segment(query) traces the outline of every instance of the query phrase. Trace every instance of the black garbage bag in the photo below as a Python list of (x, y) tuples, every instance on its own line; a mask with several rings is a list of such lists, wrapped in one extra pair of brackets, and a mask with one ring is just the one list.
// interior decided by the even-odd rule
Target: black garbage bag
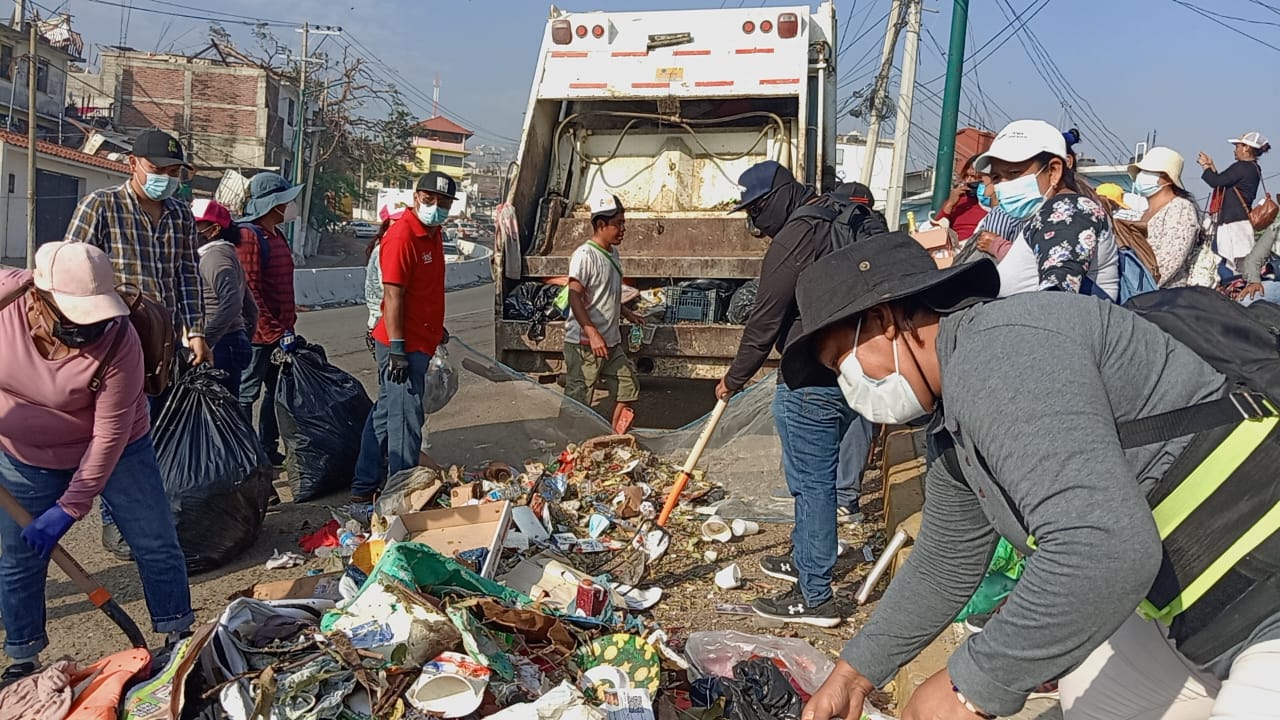
[(373, 404), (358, 379), (328, 362), (322, 346), (308, 343), (299, 336), (294, 352), (287, 353), (277, 350), (272, 359), (281, 366), (276, 393), (276, 415), (281, 437), (287, 450), (286, 470), (295, 503), (321, 497), (350, 487), (361, 443), (363, 427)]
[(733, 294), (728, 307), (726, 318), (729, 323), (740, 325), (745, 325), (756, 302), (759, 288), (759, 279), (752, 279), (744, 284)]
[(519, 283), (504, 299), (504, 319), (511, 320), (533, 320), (543, 318), (555, 299), (560, 290), (560, 286), (544, 284), (534, 281)]
[(725, 712), (727, 720), (799, 720), (803, 707), (801, 699), (779, 668), (769, 658), (755, 658), (737, 663), (734, 668), (734, 678), (720, 680), (727, 702)]
[(203, 366), (188, 370), (177, 379), (155, 424), (153, 438), (163, 482), (175, 518), (179, 540), (189, 573), (198, 573), (217, 568), (238, 557), (254, 543), (259, 534), (273, 490), (271, 466), (252, 427), (240, 409), (238, 401), (221, 383), (223, 371)]

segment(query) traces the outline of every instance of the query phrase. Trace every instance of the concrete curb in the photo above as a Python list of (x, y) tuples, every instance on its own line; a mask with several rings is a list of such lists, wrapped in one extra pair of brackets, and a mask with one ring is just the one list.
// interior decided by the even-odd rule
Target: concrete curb
[[(312, 307), (350, 305), (364, 303), (365, 267), (346, 267), (344, 268), (296, 269), (294, 277), (295, 302), (299, 305)], [(446, 264), (446, 291), (488, 282), (492, 279), (491, 261), (492, 253), (488, 248), (461, 239), (456, 243), (466, 259)]]

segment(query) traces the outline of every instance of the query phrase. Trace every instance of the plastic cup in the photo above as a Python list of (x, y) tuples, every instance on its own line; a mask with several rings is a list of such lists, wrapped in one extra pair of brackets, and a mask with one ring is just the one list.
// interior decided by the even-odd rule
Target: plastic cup
[(735, 589), (741, 587), (742, 583), (741, 570), (737, 563), (733, 563), (723, 568), (716, 573), (714, 580), (718, 588), (725, 589)]
[(714, 516), (706, 520), (702, 525), (702, 535), (705, 540), (719, 542), (723, 543), (728, 542), (733, 538), (734, 534), (730, 524), (718, 516)]
[(760, 528), (758, 522), (740, 519), (734, 519), (731, 524), (731, 529), (734, 536), (741, 537), (753, 535), (760, 532)]

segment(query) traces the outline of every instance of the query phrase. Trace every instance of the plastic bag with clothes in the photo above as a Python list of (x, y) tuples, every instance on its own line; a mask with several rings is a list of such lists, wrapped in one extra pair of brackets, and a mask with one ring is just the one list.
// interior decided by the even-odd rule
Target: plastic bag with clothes
[(189, 573), (199, 573), (223, 566), (251, 546), (259, 535), (273, 490), (270, 464), (248, 419), (243, 415), (237, 399), (220, 383), (224, 373), (207, 365), (188, 370), (177, 379), (154, 426), (153, 439), (164, 487), (176, 522), (178, 536)]
[(286, 468), (295, 503), (321, 497), (350, 487), (361, 442), (364, 425), (373, 404), (358, 379), (328, 362), (323, 347), (298, 338), (296, 349), (291, 353), (276, 352), (272, 360), (281, 365), (276, 394), (276, 414), (281, 437), (288, 451)]
[(428, 414), (436, 413), (443, 409), (457, 392), (459, 383), (457, 368), (452, 363), (446, 347), (442, 344), (437, 349), (429, 363), (426, 371), (423, 395), (423, 403), (424, 411)]
[(752, 279), (745, 283), (733, 293), (726, 314), (726, 318), (729, 323), (740, 325), (745, 325), (750, 316), (757, 299), (759, 288), (759, 279)]

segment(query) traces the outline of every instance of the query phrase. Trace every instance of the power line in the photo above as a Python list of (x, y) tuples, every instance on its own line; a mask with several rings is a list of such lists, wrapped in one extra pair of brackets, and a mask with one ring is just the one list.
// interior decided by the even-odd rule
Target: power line
[(86, 0), (92, 3), (130, 10), (211, 22), (239, 24), (249, 26), (264, 25), (282, 27), (293, 27), (301, 23), (268, 20), (259, 18), (249, 18), (245, 16), (237, 16), (245, 19), (227, 19), (205, 15), (200, 15), (153, 8), (135, 6), (130, 3), (115, 2), (111, 0)]
[(1215, 17), (1204, 10), (1183, 0), (1170, 0), (1173, 2), (1202, 16), (1207, 19), (1255, 42), (1274, 50), (1280, 51), (1280, 47), (1262, 40), (1253, 35), (1243, 31)]
[(1280, 22), (1265, 20), (1261, 20), (1230, 15), (1225, 14), (1210, 10), (1206, 8), (1200, 8), (1206, 14), (1227, 20), (1232, 20), (1251, 24), (1266, 25), (1280, 27)]
[[(1040, 0), (1040, 5), (1028, 16), (1024, 19), (1021, 18), (1036, 5), (1037, 0), (1032, 0), (1032, 2), (1007, 23), (1005, 27), (998, 31), (980, 47), (964, 58), (965, 76), (972, 74), (980, 64), (990, 57), (1001, 48), (1049, 4), (1050, 0)], [(1005, 32), (1012, 27), (1021, 20), (1019, 26), (1001, 40), (999, 44), (981, 58), (975, 60), (980, 53), (998, 39)], [(926, 82), (927, 85), (931, 85), (946, 77), (945, 73)]]
[(1275, 14), (1280, 15), (1280, 8), (1261, 1), (1262, 0), (1248, 0), (1252, 3), (1268, 10)]

